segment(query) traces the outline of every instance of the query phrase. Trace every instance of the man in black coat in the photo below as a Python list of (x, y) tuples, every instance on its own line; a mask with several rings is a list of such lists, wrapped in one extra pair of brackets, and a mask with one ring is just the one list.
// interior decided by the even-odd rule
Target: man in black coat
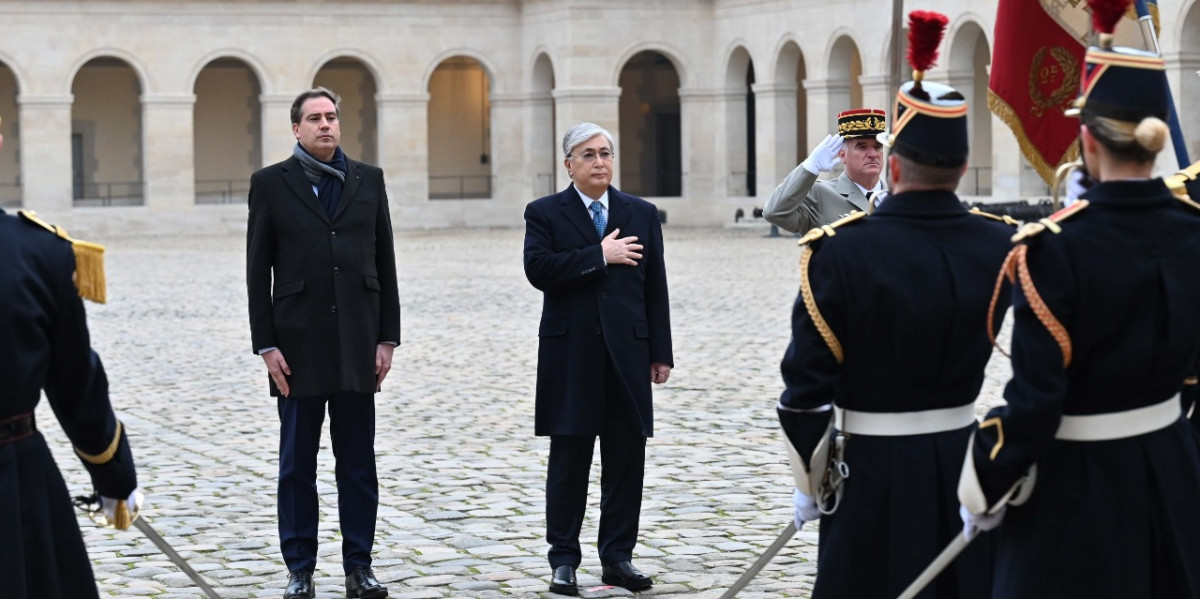
[(328, 407), (336, 467), (347, 596), (374, 599), (387, 596), (387, 589), (376, 580), (370, 568), (378, 500), (374, 447), (374, 397), (390, 369), (394, 349), (400, 340), (400, 313), (392, 229), (382, 170), (347, 158), (339, 147), (338, 95), (322, 87), (300, 93), (291, 109), (292, 129), (298, 142), (290, 159), (257, 171), (251, 178), (247, 243), (247, 285), (253, 350), (262, 356), (269, 374), (270, 394), (277, 397), (281, 424), (278, 510), (281, 550), (290, 573), (285, 599), (314, 597), (312, 573), (316, 563), (318, 508), (315, 480), (317, 454), (325, 411)]
[(652, 580), (631, 565), (632, 553), (637, 538), (647, 437), (652, 435), (651, 383), (665, 384), (673, 366), (668, 297), (660, 220), (656, 206), (611, 187), (614, 147), (611, 134), (597, 125), (582, 122), (569, 130), (563, 139), (564, 163), (573, 184), (560, 193), (532, 201), (525, 210), (524, 269), (529, 282), (544, 293), (539, 346), (536, 400), (535, 435), (551, 437), (547, 487), (547, 536), (552, 577), (550, 591), (570, 595), (578, 594), (575, 570), (581, 562), (579, 535), (585, 511), (590, 468), (596, 437), (600, 438), (602, 466), (601, 512), (598, 543), (603, 582), (636, 591), (651, 587)]
[(34, 412), (43, 389), (58, 420), (89, 473), (96, 492), (102, 496), (108, 521), (120, 527), (128, 527), (137, 510), (137, 477), (127, 436), (110, 405), (105, 372), (97, 354), (91, 349), (85, 310), (78, 291), (104, 284), (82, 268), (76, 277), (77, 262), (72, 242), (61, 229), (45, 224), (26, 211), (19, 217), (0, 211), (0, 307), (0, 426), (0, 579), (4, 586), (3, 597), (18, 599), (37, 598), (55, 599), (98, 598), (97, 587), (64, 479), (35, 423)]

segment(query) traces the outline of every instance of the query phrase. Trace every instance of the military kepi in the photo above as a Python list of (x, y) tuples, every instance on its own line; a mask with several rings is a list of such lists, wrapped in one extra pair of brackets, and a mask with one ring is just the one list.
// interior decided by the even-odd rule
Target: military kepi
[(838, 134), (845, 139), (851, 139), (863, 137), (875, 137), (886, 130), (886, 115), (884, 111), (879, 109), (856, 109), (841, 112), (837, 118)]
[(1098, 35), (1098, 46), (1090, 46), (1085, 55), (1085, 68), (1081, 81), (1081, 91), (1067, 115), (1091, 115), (1135, 123), (1151, 116), (1167, 121), (1169, 108), (1168, 89), (1163, 58), (1157, 54), (1138, 49), (1123, 47), (1113, 47), (1113, 30), (1128, 8), (1129, 0), (1089, 0), (1094, 28)]
[(890, 133), (879, 133), (878, 140), (897, 154), (918, 163), (937, 167), (956, 168), (965, 165), (969, 151), (968, 140), (967, 104), (964, 96), (952, 87), (937, 83), (923, 81), (925, 71), (934, 65), (938, 54), (937, 49), (948, 23), (948, 18), (942, 14), (930, 11), (914, 11), (909, 14), (909, 46), (907, 58), (913, 70), (913, 80), (902, 85), (897, 94)]

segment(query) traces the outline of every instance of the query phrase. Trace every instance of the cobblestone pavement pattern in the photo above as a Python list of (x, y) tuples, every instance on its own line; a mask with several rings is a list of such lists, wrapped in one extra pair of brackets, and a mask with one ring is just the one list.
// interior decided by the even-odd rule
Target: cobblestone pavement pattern
[[(397, 246), (404, 337), (389, 379), (377, 400), (377, 447), (381, 493), (374, 570), (396, 598), (550, 597), (544, 537), (544, 479), (549, 441), (532, 435), (537, 333), (541, 296), (522, 276), (522, 229), (399, 232)], [(261, 360), (250, 352), (244, 285), (244, 238), (237, 235), (105, 238), (111, 303), (88, 306), (93, 342), (108, 370), (113, 401), (130, 434), (148, 507), (144, 516), (225, 598), (278, 597), (286, 581), (274, 520), (278, 419)], [(656, 435), (649, 443), (640, 539), (634, 563), (657, 580), (647, 595), (717, 599), (789, 522), (791, 483), (774, 409), (781, 385), (777, 366), (789, 339), (789, 315), (797, 288), (797, 250), (794, 238), (767, 238), (765, 227), (664, 230), (677, 363), (669, 383), (656, 389)], [(80, 518), (104, 597), (201, 598), (201, 592), (138, 532), (100, 529)], [(816, 525), (808, 524), (739, 596), (747, 599), (808, 596), (815, 568)], [(322, 516), (317, 583), (318, 597), (344, 597), (332, 456), (326, 430), (320, 458), (318, 483)], [(601, 586), (595, 546), (600, 467), (595, 463), (579, 580), (584, 597), (629, 596), (630, 592)], [(90, 492), (86, 477), (44, 401), (37, 415), (74, 494)], [(995, 402), (1007, 377), (1007, 360), (993, 359), (981, 402)]]

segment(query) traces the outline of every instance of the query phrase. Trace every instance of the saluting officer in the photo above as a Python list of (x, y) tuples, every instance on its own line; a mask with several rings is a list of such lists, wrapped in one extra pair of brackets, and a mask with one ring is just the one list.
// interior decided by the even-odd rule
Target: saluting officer
[[(1012, 378), (1004, 392), (1007, 404), (988, 413), (974, 439), (959, 492), (968, 533), (998, 525), (995, 597), (1113, 597), (1200, 598), (1200, 446), (1195, 430), (1180, 416), (1179, 384), (1194, 371), (1200, 347), (1200, 280), (1194, 274), (1200, 259), (1200, 205), (1172, 195), (1161, 178), (1151, 177), (1155, 157), (1167, 140), (1168, 93), (1162, 57), (1144, 51), (1111, 47), (1112, 23), (1101, 22), (1100, 46), (1087, 49), (1081, 96), (1074, 102), (1081, 118), (1080, 141), (1085, 167), (1095, 183), (1074, 205), (1020, 231), (1003, 274), (1017, 278), (1013, 290)], [(1011, 497), (1023, 497), (1024, 503), (1004, 508)]]
[[(828, 135), (776, 188), (764, 207), (763, 216), (769, 222), (787, 231), (802, 232), (831, 223), (855, 211), (870, 213), (885, 189), (881, 176), (883, 165), (883, 147), (876, 135), (885, 131), (886, 114), (880, 109), (857, 109), (844, 111), (837, 116), (837, 133)], [(837, 179), (817, 180), (818, 176), (844, 162), (844, 172)]]
[(110, 406), (106, 376), (98, 355), (91, 349), (81, 292), (94, 300), (103, 300), (102, 247), (71, 240), (63, 230), (46, 224), (27, 211), (14, 216), (0, 209), (0, 304), (0, 429), (0, 543), (0, 578), (5, 598), (73, 599), (98, 597), (97, 587), (65, 482), (35, 422), (34, 412), (43, 389), (63, 430), (89, 473), (95, 489), (101, 496), (106, 519), (118, 528), (128, 528), (137, 511), (137, 479), (127, 435)]
[[(976, 426), (974, 405), (992, 349), (984, 332), (995, 273), (1003, 261), (1014, 229), (993, 216), (969, 213), (954, 192), (966, 168), (968, 153), (967, 103), (952, 87), (920, 80), (937, 53), (931, 56), (914, 56), (915, 80), (900, 87), (890, 134), (880, 135), (890, 149), (887, 158), (891, 194), (868, 219), (863, 212), (810, 232), (801, 239), (801, 290), (793, 311), (792, 340), (781, 363), (785, 389), (777, 406), (797, 487), (794, 496), (797, 524), (820, 517), (818, 563), (813, 598), (894, 599), (962, 528), (955, 510), (956, 486), (967, 440)], [(989, 591), (991, 572), (988, 547), (972, 546), (922, 597), (981, 597)], [(937, 37), (928, 45), (935, 49), (947, 19), (938, 13), (913, 12), (909, 31), (927, 31), (915, 23), (932, 23)], [(840, 490), (831, 489), (830, 477), (843, 477)]]

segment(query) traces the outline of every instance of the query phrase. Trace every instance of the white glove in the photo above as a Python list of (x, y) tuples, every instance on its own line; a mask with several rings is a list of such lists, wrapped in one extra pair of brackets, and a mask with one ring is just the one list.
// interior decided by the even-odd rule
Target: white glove
[(821, 513), (813, 498), (801, 492), (795, 488), (793, 493), (794, 521), (797, 530), (802, 528), (804, 522), (820, 519)]
[(106, 497), (101, 497), (102, 508), (107, 524), (121, 530), (127, 529), (138, 516), (144, 497), (138, 490), (134, 489), (127, 498), (123, 500)]
[(1063, 202), (1064, 206), (1069, 206), (1075, 202), (1082, 195), (1089, 189), (1091, 181), (1086, 169), (1082, 168), (1077, 168), (1071, 172), (1066, 183), (1066, 196)]
[(970, 541), (980, 532), (990, 531), (1000, 525), (1004, 517), (1007, 507), (1002, 508), (994, 514), (973, 514), (964, 506), (960, 505), (960, 516), (964, 524), (963, 531), (965, 539)]
[(832, 169), (841, 162), (839, 151), (843, 148), (844, 140), (840, 135), (831, 134), (816, 146), (812, 152), (801, 164), (807, 171), (815, 175)]

